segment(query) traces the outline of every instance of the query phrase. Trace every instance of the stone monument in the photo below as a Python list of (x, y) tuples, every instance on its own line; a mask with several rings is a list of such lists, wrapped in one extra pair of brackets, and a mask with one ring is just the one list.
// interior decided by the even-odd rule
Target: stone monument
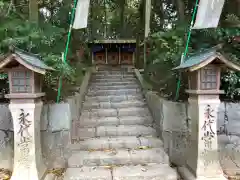
[(204, 179), (225, 180), (223, 172), (219, 162), (217, 135), (217, 114), (220, 103), (219, 95), (225, 92), (220, 89), (220, 82), (221, 70), (228, 68), (234, 70), (240, 71), (240, 67), (226, 59), (223, 55), (218, 52), (219, 46), (198, 53), (188, 58), (179, 66), (173, 69), (186, 72), (188, 76), (189, 89), (185, 91), (189, 94), (188, 103), (189, 101), (189, 114), (191, 121), (191, 132), (189, 146), (187, 154), (186, 167), (180, 167), (179, 172), (187, 179), (206, 180)]
[(41, 146), (40, 139), (40, 117), (42, 109), (43, 103), (40, 99), (46, 94), (42, 92), (42, 79), (47, 70), (53, 70), (53, 69), (45, 65), (41, 60), (39, 56), (24, 51), (16, 48), (11, 48), (10, 52), (0, 63), (0, 69), (8, 73), (9, 85), (9, 93), (5, 97), (10, 99), (10, 103), (9, 108), (11, 112), (13, 120), (14, 134), (14, 161), (13, 172), (11, 180), (42, 180), (46, 172), (46, 167), (43, 161), (42, 156)]

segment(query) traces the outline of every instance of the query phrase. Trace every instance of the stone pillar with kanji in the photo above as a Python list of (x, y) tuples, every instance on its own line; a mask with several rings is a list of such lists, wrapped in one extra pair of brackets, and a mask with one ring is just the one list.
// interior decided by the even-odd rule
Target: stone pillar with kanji
[(11, 180), (41, 180), (44, 178), (46, 171), (46, 167), (43, 160), (42, 155), (40, 136), (40, 120), (43, 103), (41, 98), (46, 94), (42, 92), (42, 78), (46, 71), (47, 70), (54, 70), (43, 63), (39, 56), (24, 51), (16, 48), (12, 48), (10, 55), (0, 62), (0, 70), (4, 70), (8, 73), (9, 83), (9, 93), (5, 97), (10, 99), (9, 108), (11, 112), (13, 120), (14, 134), (14, 161), (13, 172)]
[(183, 70), (188, 76), (188, 81), (189, 89), (185, 91), (190, 95), (188, 99), (189, 105), (188, 113), (191, 120), (189, 143), (187, 154), (186, 166), (179, 168), (179, 172), (187, 179), (191, 179), (202, 180), (206, 179), (213, 180), (224, 180), (226, 179), (220, 166), (218, 149), (217, 132), (217, 120), (218, 110), (220, 103), (219, 95), (224, 93), (224, 91), (220, 90), (220, 82), (221, 70), (228, 68), (239, 71), (240, 67), (228, 60), (218, 52), (218, 47), (217, 47), (197, 53), (193, 56), (187, 59), (178, 67), (174, 69)]

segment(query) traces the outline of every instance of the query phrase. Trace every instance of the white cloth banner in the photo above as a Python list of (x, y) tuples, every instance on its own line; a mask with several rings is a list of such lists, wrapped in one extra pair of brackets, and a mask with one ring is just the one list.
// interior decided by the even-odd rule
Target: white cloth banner
[(225, 1), (226, 0), (200, 0), (196, 20), (193, 29), (200, 29), (211, 28), (215, 28), (218, 26), (221, 15)]
[(88, 17), (90, 2), (90, 0), (78, 0), (78, 2), (76, 8), (74, 21), (73, 26), (74, 29), (77, 29), (86, 28), (88, 23)]
[(145, 37), (148, 37), (150, 30), (150, 23), (151, 9), (152, 5), (151, 7), (151, 0), (146, 0), (146, 2), (145, 9), (146, 7), (145, 16)]

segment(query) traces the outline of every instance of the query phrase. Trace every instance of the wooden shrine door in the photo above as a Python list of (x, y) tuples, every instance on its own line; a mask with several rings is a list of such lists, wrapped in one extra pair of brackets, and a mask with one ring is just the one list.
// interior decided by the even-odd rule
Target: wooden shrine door
[(102, 65), (106, 63), (105, 53), (96, 53), (95, 58), (95, 63), (100, 65), (101, 64)]
[(122, 53), (121, 64), (126, 65), (132, 65), (133, 63), (133, 53)]
[(108, 59), (107, 60), (109, 65), (118, 65), (119, 63), (119, 58), (118, 53), (113, 52), (109, 52), (108, 55)]

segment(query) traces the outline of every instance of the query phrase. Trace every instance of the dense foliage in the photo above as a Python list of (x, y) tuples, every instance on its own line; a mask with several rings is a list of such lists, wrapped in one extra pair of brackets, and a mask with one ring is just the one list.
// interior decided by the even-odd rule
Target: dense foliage
[[(12, 44), (31, 52), (40, 54), (45, 62), (59, 71), (50, 74), (45, 78), (47, 87), (57, 92), (58, 78), (63, 75), (65, 81), (69, 84), (76, 84), (76, 79), (82, 74), (77, 74), (76, 67), (81, 69), (83, 65), (77, 66), (76, 62), (82, 61), (90, 63), (89, 56), (89, 50), (86, 42), (93, 39), (110, 38), (136, 38), (138, 43), (136, 64), (139, 68), (143, 63), (142, 50), (142, 43), (144, 38), (145, 12), (145, 0), (91, 0), (91, 4), (89, 14), (89, 24), (87, 29), (73, 31), (67, 60), (68, 64), (62, 63), (62, 52), (64, 52), (73, 4), (73, 0), (56, 1), (52, 0), (0, 0), (0, 53), (4, 54), (8, 50), (8, 46)], [(151, 34), (148, 40), (150, 52), (147, 58), (147, 64), (145, 76), (161, 94), (167, 97), (173, 97), (176, 89), (177, 75), (171, 69), (179, 64), (181, 56), (184, 51), (186, 41), (186, 37), (189, 27), (195, 0), (152, 0), (151, 27)], [(240, 53), (239, 44), (231, 39), (235, 36), (240, 35), (239, 29), (240, 19), (240, 0), (226, 1), (220, 24), (218, 29), (198, 30), (193, 31), (188, 54), (195, 52), (201, 49), (210, 47), (220, 43), (224, 43), (223, 53), (231, 59), (238, 62)], [(240, 77), (237, 73), (228, 72), (223, 79), (223, 86), (231, 99), (240, 93), (239, 87)], [(84, 50), (85, 56), (78, 57), (76, 52), (80, 49)], [(186, 85), (186, 81), (182, 81), (182, 86)]]

